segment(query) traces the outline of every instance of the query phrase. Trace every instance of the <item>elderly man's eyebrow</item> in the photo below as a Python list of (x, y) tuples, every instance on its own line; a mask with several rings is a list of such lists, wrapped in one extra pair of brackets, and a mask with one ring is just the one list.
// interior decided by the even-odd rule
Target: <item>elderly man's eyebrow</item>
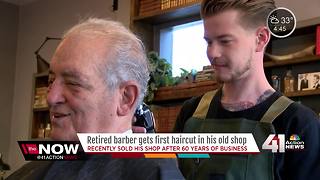
[(73, 78), (74, 79), (81, 80), (85, 81), (89, 79), (87, 76), (80, 72), (75, 70), (63, 70), (61, 74), (63, 77)]
[(74, 70), (64, 70), (61, 74), (63, 78), (68, 79), (75, 80), (80, 85), (86, 89), (91, 90), (93, 89), (92, 85), (89, 84), (89, 77), (78, 71)]
[[(61, 75), (64, 79), (68, 79), (74, 81), (83, 87), (89, 90), (91, 90), (93, 89), (92, 85), (89, 84), (89, 77), (78, 71), (74, 70), (64, 70), (61, 74)], [(49, 69), (49, 79), (51, 75), (52, 76), (56, 75), (56, 74), (53, 70)]]

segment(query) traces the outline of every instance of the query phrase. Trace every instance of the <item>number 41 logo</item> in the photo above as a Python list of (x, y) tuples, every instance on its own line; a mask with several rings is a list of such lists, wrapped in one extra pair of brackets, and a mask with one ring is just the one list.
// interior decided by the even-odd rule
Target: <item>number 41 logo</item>
[(274, 134), (270, 134), (263, 144), (262, 147), (262, 149), (267, 149), (272, 150), (273, 153), (279, 152), (281, 153), (285, 152), (285, 138), (284, 134), (277, 134), (279, 135)]

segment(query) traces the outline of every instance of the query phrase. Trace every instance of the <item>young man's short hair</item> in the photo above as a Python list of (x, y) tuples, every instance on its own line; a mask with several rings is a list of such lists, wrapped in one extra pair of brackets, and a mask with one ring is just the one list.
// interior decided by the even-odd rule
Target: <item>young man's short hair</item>
[(212, 16), (227, 10), (237, 10), (239, 11), (241, 16), (239, 19), (241, 24), (245, 27), (249, 27), (253, 28), (257, 27), (261, 25), (266, 25), (267, 16), (272, 10), (276, 8), (274, 0), (203, 0), (201, 4), (201, 15), (202, 19)]

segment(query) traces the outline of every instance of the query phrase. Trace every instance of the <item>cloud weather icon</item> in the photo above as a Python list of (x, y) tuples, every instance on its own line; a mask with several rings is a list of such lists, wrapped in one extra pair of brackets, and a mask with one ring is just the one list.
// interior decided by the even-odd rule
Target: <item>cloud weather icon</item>
[(278, 24), (279, 22), (278, 18), (277, 18), (274, 16), (270, 16), (269, 20), (270, 18), (270, 23), (273, 24)]

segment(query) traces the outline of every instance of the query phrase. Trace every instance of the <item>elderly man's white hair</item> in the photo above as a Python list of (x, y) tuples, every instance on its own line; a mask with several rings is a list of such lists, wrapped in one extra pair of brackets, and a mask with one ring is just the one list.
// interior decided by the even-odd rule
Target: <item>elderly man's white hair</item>
[(120, 85), (123, 82), (131, 80), (138, 82), (139, 86), (139, 94), (136, 106), (142, 103), (147, 88), (147, 84), (149, 79), (149, 68), (144, 47), (140, 39), (139, 39), (129, 30), (120, 23), (111, 20), (107, 20), (94, 18), (91, 18), (84, 21), (73, 27), (64, 34), (63, 38), (76, 34), (80, 34), (93, 36), (97, 36), (105, 38), (110, 42), (106, 49), (108, 49), (108, 57), (104, 57), (109, 60), (104, 62), (104, 66), (97, 68), (105, 78), (105, 81), (109, 89), (113, 89)]

